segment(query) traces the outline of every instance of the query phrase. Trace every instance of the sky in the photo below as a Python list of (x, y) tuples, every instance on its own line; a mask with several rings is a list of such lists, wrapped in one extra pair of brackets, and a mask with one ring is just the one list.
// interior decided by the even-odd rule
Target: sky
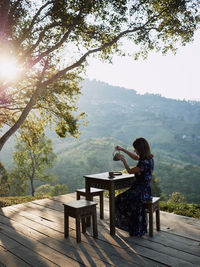
[[(136, 61), (131, 57), (122, 57), (114, 56), (113, 64), (103, 63), (94, 59), (90, 59), (87, 74), (87, 78), (105, 82), (109, 84), (123, 87), (129, 89), (133, 89), (137, 91), (137, 93), (142, 94), (146, 93), (159, 94), (165, 97), (170, 98), (184, 100), (196, 100), (200, 101), (200, 45), (200, 31), (195, 34), (193, 42), (179, 48), (175, 56), (171, 52), (164, 56), (160, 53), (151, 52), (146, 60), (141, 59)], [(129, 47), (129, 43), (125, 43), (125, 48)]]

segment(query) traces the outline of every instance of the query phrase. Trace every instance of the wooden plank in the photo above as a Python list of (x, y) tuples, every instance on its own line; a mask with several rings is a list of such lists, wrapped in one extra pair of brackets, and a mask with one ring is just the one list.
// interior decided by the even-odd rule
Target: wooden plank
[[(77, 245), (76, 243), (75, 247), (64, 244), (63, 240), (63, 236), (59, 243), (54, 239), (44, 236), (41, 239), (41, 234), (34, 231), (35, 230), (28, 231), (28, 235), (22, 234), (21, 232), (17, 234), (16, 233), (13, 229), (8, 227), (7, 225), (3, 225), (2, 228), (6, 234), (10, 235), (17, 240), (30, 248), (34, 248), (34, 252), (36, 249), (36, 251), (45, 255), (50, 255), (51, 257), (52, 258), (56, 260), (56, 264), (60, 262), (61, 266), (63, 266), (62, 264), (66, 263), (66, 266), (82, 266), (82, 265), (79, 261), (85, 260), (84, 261), (84, 265), (88, 266), (92, 266), (88, 263), (94, 262), (93, 263), (97, 264), (97, 266), (111, 266), (111, 264), (104, 262), (100, 259), (96, 258), (91, 258), (91, 256), (86, 257), (81, 251), (77, 252)], [(42, 240), (41, 242), (45, 245), (46, 249), (41, 248), (42, 244), (38, 244), (35, 239), (34, 242), (32, 238)], [(21, 255), (21, 250), (20, 250), (15, 249), (11, 251), (18, 254), (20, 253)], [(62, 251), (64, 255), (65, 254), (64, 258), (60, 258), (60, 251)], [(74, 255), (74, 261), (70, 258), (66, 257), (66, 255), (73, 257), (73, 253)], [(33, 247), (32, 244), (26, 244), (31, 241), (33, 243)], [(48, 246), (48, 245), (53, 246), (53, 250)], [(24, 230), (26, 233), (26, 226)], [(16, 226), (14, 222), (15, 228)], [(58, 251), (59, 248), (59, 253)], [(36, 266), (38, 265), (33, 265)]]
[(21, 259), (8, 251), (8, 250), (1, 247), (0, 248), (0, 267), (30, 267), (31, 265), (25, 262)]
[(69, 258), (62, 254), (57, 251), (55, 251), (47, 246), (45, 246), (42, 244), (38, 244), (34, 247), (34, 251), (28, 248), (24, 248), (24, 246), (21, 246), (11, 250), (14, 253), (21, 256), (22, 257), (27, 261), (34, 266), (61, 266), (73, 266), (71, 267), (85, 266), (74, 260), (70, 258)]
[(15, 208), (10, 209), (9, 211), (17, 212), (18, 214), (19, 215), (26, 218), (30, 219), (30, 220), (39, 222), (41, 225), (45, 225), (47, 227), (54, 229), (58, 231), (63, 232), (63, 225), (61, 225), (59, 221), (59, 223), (57, 223), (51, 220), (44, 218), (46, 217), (36, 215), (29, 212), (23, 210), (23, 207), (19, 209)]
[[(98, 250), (99, 250), (104, 258), (109, 257), (111, 261), (112, 259), (112, 264), (114, 264), (114, 266), (119, 266), (117, 265), (122, 264), (122, 266), (134, 266), (150, 266), (154, 267), (165, 266), (167, 265), (160, 263), (148, 258), (144, 255), (142, 256), (135, 251), (136, 250), (128, 251), (127, 251), (118, 245), (119, 246), (116, 246), (117, 242), (119, 242), (118, 238), (116, 236), (112, 238), (117, 239), (117, 240), (115, 245), (112, 245), (105, 241), (103, 241), (99, 239), (94, 239), (89, 235), (85, 234), (87, 235), (82, 235), (82, 243), (81, 245), (87, 248), (87, 253), (91, 254), (93, 249)], [(70, 231), (70, 238), (73, 243), (74, 241), (76, 236), (75, 234), (75, 230)], [(90, 247), (88, 245), (89, 243)]]
[[(138, 238), (136, 237), (134, 238), (125, 238), (125, 239), (131, 247), (135, 247), (135, 245), (138, 245), (143, 246), (147, 248), (151, 248), (151, 249), (164, 254), (167, 256), (172, 256), (178, 263), (179, 261), (179, 260), (183, 261), (194, 264), (195, 265), (200, 265), (200, 256), (191, 255), (190, 253), (183, 251), (173, 247), (168, 246), (165, 242), (164, 244), (159, 243), (159, 244), (149, 239)], [(160, 233), (156, 234), (159, 235), (159, 234)]]
[(157, 243), (157, 245), (162, 244), (166, 246), (186, 252), (196, 256), (200, 257), (200, 243), (191, 239), (185, 237), (174, 235), (173, 233), (169, 232), (160, 231), (160, 232), (155, 234), (153, 239), (147, 235), (142, 238), (150, 240)]
[[(8, 250), (30, 264), (34, 266), (63, 266), (62, 264), (66, 265), (67, 266), (79, 266), (83, 265), (77, 262), (77, 261), (65, 256), (61, 253), (52, 249), (46, 245), (46, 242), (42, 243), (36, 241), (38, 240), (34, 240), (32, 239), (39, 235), (39, 238), (45, 238), (45, 236), (41, 234), (29, 229), (27, 235), (27, 228), (29, 227), (24, 227), (24, 233), (23, 233), (19, 231), (16, 232), (16, 228), (14, 229), (9, 226), (5, 225), (1, 225), (2, 231), (5, 236), (10, 237), (14, 240), (20, 243), (20, 246), (16, 246)], [(15, 228), (16, 227), (16, 223), (14, 223)]]
[(0, 246), (8, 250), (21, 245), (19, 244), (21, 243), (16, 242), (15, 240), (11, 239), (8, 237), (4, 235), (0, 232)]
[(163, 230), (169, 232), (173, 232), (173, 234), (175, 234), (195, 240), (199, 242), (200, 242), (200, 220), (193, 218), (188, 217), (174, 214), (165, 212), (161, 212), (161, 230)]
[[(199, 244), (195, 239), (187, 238), (182, 236), (174, 235), (172, 231), (166, 232), (155, 232), (154, 238), (150, 238), (146, 236), (135, 241), (135, 238), (129, 238), (127, 233), (118, 229), (117, 232), (118, 236), (112, 238), (109, 234), (108, 222), (106, 220), (102, 221), (98, 221), (99, 233), (99, 239), (94, 239), (91, 237), (92, 233), (90, 228), (87, 229), (87, 234), (83, 236), (82, 243), (78, 246), (75, 240), (75, 230), (70, 231), (70, 238), (67, 240), (63, 240), (63, 215), (62, 202), (58, 196), (56, 200), (49, 199), (44, 201), (40, 200), (35, 203), (28, 203), (20, 205), (15, 205), (11, 208), (5, 208), (3, 214), (12, 218), (13, 220), (6, 221), (5, 216), (3, 222), (15, 228), (17, 232), (24, 233), (28, 232), (30, 240), (35, 239), (33, 242), (41, 243), (53, 249), (59, 253), (66, 254), (65, 250), (72, 250), (72, 253), (67, 255), (76, 260), (80, 258), (82, 263), (88, 266), (93, 262), (99, 261), (98, 266), (110, 265), (117, 266), (125, 266), (126, 261), (128, 265), (134, 264), (141, 266), (168, 266), (175, 261), (177, 261), (170, 266), (197, 266), (199, 257), (197, 244)], [(74, 220), (71, 220), (70, 225), (72, 229), (75, 229)], [(192, 226), (195, 230), (196, 221)], [(53, 225), (57, 225), (57, 228), (53, 229)], [(186, 251), (187, 247), (191, 247), (189, 251)], [(86, 258), (85, 251), (89, 251)], [(179, 240), (182, 241), (180, 247), (179, 244)], [(81, 251), (77, 254), (77, 248)], [(166, 251), (169, 246), (170, 251)], [(189, 258), (185, 258), (189, 253)], [(178, 254), (174, 253), (178, 250)], [(137, 260), (141, 257), (141, 261)], [(159, 247), (164, 248), (164, 250), (159, 248)], [(48, 230), (44, 228), (50, 228)], [(133, 242), (129, 241), (133, 239)]]
[[(34, 266), (40, 267), (49, 266), (51, 267), (60, 266), (50, 261), (44, 257), (43, 257), (38, 253), (28, 248), (23, 246), (19, 246), (19, 247), (14, 248), (9, 251), (16, 255), (25, 261), (28, 262), (29, 265)], [(36, 248), (35, 248), (36, 250), (38, 249)]]
[[(12, 216), (12, 221), (20, 222), (21, 223), (21, 227), (23, 227), (23, 225), (36, 230), (37, 231), (42, 233), (48, 236), (51, 234), (52, 237), (59, 235), (63, 235), (63, 231), (61, 232), (56, 231), (52, 231), (52, 229), (43, 225), (36, 223), (38, 222), (32, 221), (30, 220), (24, 217), (23, 217), (16, 213), (14, 216)], [(1, 222), (2, 220), (0, 218), (0, 220)], [(12, 213), (10, 214), (12, 215)], [(1, 218), (1, 214), (0, 217)], [(13, 222), (12, 223), (13, 225)]]
[[(129, 236), (126, 232), (118, 230), (117, 233), (122, 242), (121, 241), (120, 243), (118, 239), (119, 244), (115, 244), (117, 239), (115, 237), (111, 237), (100, 229), (99, 233), (99, 238), (105, 241), (108, 237), (109, 241), (107, 241), (113, 245), (121, 247), (119, 248), (130, 249), (134, 249), (139, 255), (148, 257), (150, 259), (155, 260), (164, 264), (172, 264), (172, 265), (169, 266), (173, 266), (173, 261), (174, 263), (175, 261), (174, 266), (185, 266), (196, 266), (200, 265), (200, 259), (199, 257), (194, 255), (190, 255), (189, 253), (183, 251), (168, 247), (164, 244), (157, 244), (153, 242), (152, 243), (152, 239), (146, 239), (135, 237), (129, 237)], [(71, 231), (72, 235), (73, 231)], [(121, 234), (124, 233), (125, 235)]]
[[(108, 245), (106, 252), (107, 254), (108, 248), (109, 246), (110, 250), (113, 250), (112, 255), (112, 261), (111, 259), (108, 263), (113, 265), (113, 261), (115, 261), (116, 264), (120, 262), (120, 260), (118, 254), (116, 256), (115, 250), (116, 249), (111, 247), (113, 246)], [(21, 228), (16, 230), (18, 230), (27, 232), (29, 233), (27, 234), (31, 234), (31, 238), (38, 238), (41, 240), (41, 233), (35, 233), (35, 231), (31, 229), (31, 231), (29, 228), (28, 232), (25, 227)], [(127, 261), (127, 257), (125, 258), (121, 258), (121, 262), (127, 263), (127, 265), (131, 264), (134, 262), (136, 266), (136, 262), (138, 261), (138, 255), (130, 255), (131, 260)], [(94, 255), (94, 253), (96, 253), (96, 249), (98, 251), (97, 247), (94, 252), (94, 246), (91, 246), (91, 244), (85, 244), (87, 247), (86, 251), (90, 251), (90, 255), (92, 255), (92, 259), (95, 256), (95, 261), (96, 263), (97, 259), (96, 260), (97, 255)], [(53, 241), (52, 242), (52, 237), (49, 241), (50, 246), (54, 245), (53, 246), (54, 250), (59, 248), (60, 251), (61, 244), (57, 244), (57, 242)], [(142, 261), (142, 265), (141, 266), (149, 266), (150, 261), (148, 260), (143, 259)], [(77, 245), (75, 242), (74, 247), (74, 252), (77, 253)], [(61, 242), (63, 242), (63, 237), (62, 235), (62, 239), (60, 235), (56, 237), (59, 239), (61, 239)], [(44, 240), (45, 238), (44, 244), (48, 245), (47, 244), (47, 237), (43, 237)], [(105, 248), (105, 243), (103, 242), (101, 242), (101, 247)], [(87, 242), (92, 243), (93, 238), (90, 238), (92, 239), (88, 241), (86, 238)], [(154, 266), (154, 265), (153, 261), (151, 261), (151, 266)], [(17, 224), (18, 223), (14, 223), (15, 228)], [(69, 250), (69, 248), (65, 248), (65, 250)], [(101, 257), (98, 261), (102, 261)], [(75, 237), (74, 235), (74, 239), (75, 241)], [(158, 264), (155, 266), (159, 266)], [(69, 240), (68, 240), (69, 242), (71, 241)], [(93, 251), (93, 255), (92, 252), (92, 250)], [(143, 258), (141, 257), (140, 257), (141, 259)], [(109, 260), (109, 259), (110, 258), (106, 259)], [(100, 266), (99, 263), (98, 266)], [(82, 241), (82, 243), (81, 246), (83, 243)], [(71, 246), (70, 249), (71, 251)], [(104, 253), (105, 255), (105, 250)], [(117, 258), (116, 260), (114, 259)]]
[[(32, 242), (33, 239), (44, 240), (43, 243), (47, 248), (47, 240), (48, 239), (50, 245), (53, 245), (53, 250), (51, 251), (56, 251), (57, 248), (57, 250), (56, 254), (57, 252), (59, 255), (58, 249), (60, 250), (61, 243), (58, 244), (55, 239), (49, 238), (46, 236), (34, 230), (29, 228), (24, 225), (22, 226), (24, 227), (20, 227), (20, 224), (17, 222), (13, 222), (12, 224), (15, 228), (15, 230), (12, 228), (9, 229), (9, 226), (5, 225), (1, 225), (2, 229), (6, 231), (7, 230), (6, 234), (10, 235), (16, 239), (20, 242), (27, 246), (32, 247), (32, 243), (30, 244), (29, 245), (28, 240)], [(65, 246), (63, 252), (67, 255), (74, 256), (72, 255), (71, 255), (72, 249), (72, 247), (74, 251), (73, 252), (75, 256), (77, 253), (77, 243), (75, 247), (70, 246)], [(98, 266), (110, 266), (110, 264), (105, 262), (104, 262), (100, 259), (94, 258), (94, 262), (98, 263)], [(84, 264), (87, 264), (88, 260), (87, 257), (86, 259), (83, 253), (82, 254), (79, 260), (82, 260), (82, 258), (85, 258), (85, 260)], [(63, 235), (57, 237), (61, 239), (62, 243), (63, 242)], [(74, 261), (72, 266), (76, 266), (76, 263), (75, 264)], [(16, 234), (16, 231), (17, 230), (20, 234)], [(34, 248), (37, 247), (38, 249), (38, 244), (37, 246), (35, 244)], [(41, 255), (42, 251), (43, 250), (39, 249)], [(78, 263), (78, 267), (82, 264)], [(37, 241), (35, 240), (34, 240), (34, 244)], [(52, 252), (48, 254), (52, 255)], [(56, 260), (56, 263), (58, 263), (58, 260)], [(4, 221), (7, 219), (5, 217)], [(46, 249), (45, 251), (45, 256), (46, 254)], [(76, 261), (76, 257), (74, 260)], [(56, 246), (55, 247), (56, 243), (57, 247)], [(64, 262), (63, 259), (62, 262)], [(86, 265), (89, 266), (91, 265)]]
[[(22, 208), (24, 212), (25, 211), (38, 216), (41, 218), (45, 218), (47, 220), (58, 223), (58, 222), (62, 223), (64, 216), (64, 211), (63, 213), (58, 211), (47, 208), (37, 205), (34, 204), (30, 202), (28, 203), (22, 204), (18, 207), (20, 211)], [(5, 216), (9, 216), (9, 212), (13, 210), (12, 208), (6, 209), (4, 207), (3, 213), (0, 210), (0, 214), (4, 214)], [(16, 214), (18, 213), (16, 212), (15, 212)]]
[[(185, 257), (187, 258), (187, 254), (181, 253), (183, 254), (179, 253), (177, 254), (175, 250), (174, 254), (177, 255), (175, 256), (180, 255), (180, 258)], [(191, 261), (191, 262), (195, 263), (199, 261), (198, 260), (197, 258), (191, 257), (192, 258)], [(46, 201), (48, 202), (45, 201), (45, 206), (46, 204), (47, 203), (49, 203), (49, 200)], [(172, 256), (173, 255), (173, 251), (171, 251)], [(42, 204), (42, 203), (43, 202), (39, 203)]]

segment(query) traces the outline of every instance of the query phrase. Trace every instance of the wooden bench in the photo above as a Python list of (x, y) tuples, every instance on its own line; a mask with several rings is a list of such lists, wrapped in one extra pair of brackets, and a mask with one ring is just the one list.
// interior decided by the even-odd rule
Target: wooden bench
[[(104, 202), (103, 195), (104, 191), (103, 189), (99, 189), (91, 187), (90, 189), (90, 193), (91, 199), (92, 201), (94, 196), (99, 196), (100, 198), (100, 218), (103, 219), (104, 217)], [(86, 196), (86, 192), (85, 188), (81, 189), (77, 189), (76, 192), (76, 196), (77, 200), (80, 200), (80, 196), (84, 196), (84, 197)]]
[(95, 202), (84, 200), (79, 200), (67, 203), (63, 203), (64, 207), (64, 235), (66, 239), (69, 235), (69, 216), (75, 218), (76, 220), (76, 238), (77, 242), (81, 241), (80, 223), (82, 223), (82, 232), (85, 233), (86, 231), (86, 217), (92, 216), (93, 226), (93, 235), (96, 239), (98, 236), (97, 228), (97, 224), (96, 207), (97, 203)]
[(149, 236), (153, 237), (153, 213), (156, 212), (156, 227), (157, 231), (160, 231), (160, 214), (159, 203), (160, 197), (154, 197), (153, 196), (152, 201), (146, 201), (145, 204), (146, 212), (149, 213)]

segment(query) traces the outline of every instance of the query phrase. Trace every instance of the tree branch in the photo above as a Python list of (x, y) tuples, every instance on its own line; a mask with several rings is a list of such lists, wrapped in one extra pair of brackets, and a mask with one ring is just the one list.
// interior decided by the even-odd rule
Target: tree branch
[(29, 50), (25, 52), (24, 56), (26, 57), (32, 53), (33, 51), (39, 44), (42, 40), (42, 39), (44, 36), (47, 30), (48, 30), (54, 27), (59, 25), (59, 23), (55, 22), (53, 22), (53, 23), (45, 27), (44, 29), (39, 35), (38, 39), (34, 45), (30, 48), (29, 49)]
[(78, 14), (73, 20), (71, 25), (63, 36), (60, 41), (50, 48), (37, 57), (35, 60), (30, 61), (29, 66), (29, 67), (33, 67), (36, 64), (44, 57), (48, 55), (52, 52), (56, 50), (66, 41), (69, 36), (71, 32), (75, 27), (78, 23), (79, 21), (82, 17), (83, 12), (84, 8), (82, 8), (79, 12)]
[(29, 36), (36, 21), (43, 9), (47, 7), (49, 5), (53, 3), (55, 1), (52, 1), (48, 2), (39, 8), (39, 9), (33, 18), (29, 27), (25, 32), (19, 41), (18, 43), (19, 47), (21, 43)]

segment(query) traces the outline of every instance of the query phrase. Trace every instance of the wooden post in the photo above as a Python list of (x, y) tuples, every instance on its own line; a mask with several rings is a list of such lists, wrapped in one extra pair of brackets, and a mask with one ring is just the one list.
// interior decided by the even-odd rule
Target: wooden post
[(109, 195), (109, 199), (110, 215), (110, 233), (111, 235), (115, 235), (115, 220), (114, 222), (115, 218), (115, 197), (114, 182), (112, 181), (110, 182)]
[(152, 238), (153, 234), (153, 205), (151, 205), (153, 204), (149, 205), (149, 234)]

